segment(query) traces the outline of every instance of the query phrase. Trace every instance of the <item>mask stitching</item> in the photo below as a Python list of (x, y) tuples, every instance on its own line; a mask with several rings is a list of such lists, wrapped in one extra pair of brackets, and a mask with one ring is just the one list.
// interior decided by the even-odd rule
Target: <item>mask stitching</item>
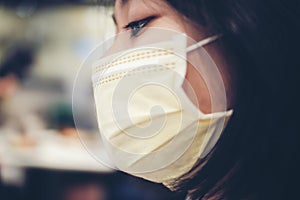
[(144, 59), (156, 57), (160, 56), (173, 55), (174, 53), (171, 48), (171, 50), (161, 50), (155, 51), (149, 52), (151, 51), (139, 53), (132, 55), (123, 57), (123, 58), (118, 59), (118, 61), (108, 62), (103, 64), (99, 66), (94, 69), (94, 72), (98, 72), (105, 69), (109, 67), (113, 67), (117, 65), (123, 64), (131, 62), (138, 60), (142, 60)]
[(95, 86), (97, 86), (111, 82), (125, 77), (129, 77), (133, 75), (135, 75), (139, 73), (147, 73), (160, 71), (164, 71), (172, 69), (173, 69), (176, 67), (166, 68), (161, 67), (161, 68), (154, 69), (150, 70), (140, 71), (135, 72), (131, 72), (123, 76), (117, 76), (113, 78), (110, 78), (104, 79), (97, 83), (96, 84)]
[(145, 67), (133, 70), (128, 72), (129, 71), (122, 72), (115, 74), (107, 76), (96, 81), (95, 82), (94, 87), (104, 84), (127, 77), (138, 74), (143, 73), (156, 72), (161, 71), (165, 71), (175, 69), (175, 63), (173, 62), (171, 63), (167, 63), (163, 65), (165, 66), (157, 66)]

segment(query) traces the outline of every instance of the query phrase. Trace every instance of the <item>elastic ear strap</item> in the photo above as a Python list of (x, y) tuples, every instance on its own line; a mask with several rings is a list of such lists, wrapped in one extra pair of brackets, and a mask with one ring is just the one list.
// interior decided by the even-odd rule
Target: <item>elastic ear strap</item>
[(199, 42), (188, 47), (187, 46), (187, 50), (186, 48), (187, 52), (193, 51), (194, 50), (200, 47), (202, 47), (206, 45), (215, 41), (221, 37), (223, 35), (215, 35), (211, 37), (209, 37)]

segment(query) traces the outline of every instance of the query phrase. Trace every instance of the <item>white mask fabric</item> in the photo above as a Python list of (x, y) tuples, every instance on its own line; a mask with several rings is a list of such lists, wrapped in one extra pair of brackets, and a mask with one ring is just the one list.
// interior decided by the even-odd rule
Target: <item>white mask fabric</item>
[(182, 87), (187, 71), (187, 52), (195, 50), (216, 40), (219, 36), (210, 37), (191, 46), (187, 47), (187, 40), (185, 35), (181, 34), (180, 36), (173, 36), (172, 40), (159, 42), (128, 49), (104, 57), (93, 64), (93, 74), (92, 78), (99, 130), (106, 150), (112, 162), (117, 169), (154, 182), (163, 183), (167, 186), (180, 177), (188, 173), (200, 159), (204, 158), (210, 152), (217, 142), (227, 122), (232, 114), (233, 110), (205, 114), (195, 105), (191, 101)]

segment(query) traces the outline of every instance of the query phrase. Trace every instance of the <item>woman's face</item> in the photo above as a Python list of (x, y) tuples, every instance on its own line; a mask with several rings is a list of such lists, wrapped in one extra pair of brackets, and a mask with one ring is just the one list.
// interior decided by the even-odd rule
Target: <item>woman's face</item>
[[(117, 33), (121, 33), (126, 31), (131, 30), (133, 35), (139, 32), (144, 27), (167, 28), (179, 32), (184, 33), (195, 41), (200, 41), (212, 35), (211, 33), (207, 33), (204, 28), (199, 25), (197, 25), (179, 13), (164, 0), (116, 0), (114, 15), (114, 19), (117, 29)], [(230, 67), (229, 62), (223, 55), (221, 47), (218, 44), (218, 42), (214, 42), (204, 47), (209, 54), (220, 71), (225, 87), (227, 98), (227, 106), (231, 107), (233, 100), (233, 71)], [(210, 113), (212, 103), (210, 94), (207, 86), (203, 78), (197, 72), (195, 68), (188, 64), (187, 70), (186, 79), (196, 95), (197, 99), (192, 99), (196, 105), (199, 105), (201, 111), (205, 113)], [(221, 111), (223, 107), (221, 104), (220, 107), (214, 107), (214, 111)], [(194, 51), (188, 54), (188, 59), (191, 55), (197, 51)], [(188, 95), (192, 96), (188, 90), (186, 90)], [(185, 90), (186, 85), (184, 83), (183, 87)], [(143, 26), (138, 25), (143, 24)]]

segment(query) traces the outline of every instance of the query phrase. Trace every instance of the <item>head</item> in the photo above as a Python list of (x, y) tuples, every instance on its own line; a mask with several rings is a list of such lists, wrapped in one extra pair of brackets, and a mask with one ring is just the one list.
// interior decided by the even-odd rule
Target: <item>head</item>
[(19, 47), (14, 47), (8, 51), (3, 60), (0, 64), (0, 89), (1, 87), (0, 96), (5, 96), (10, 95), (17, 87), (19, 82), (23, 80), (25, 77), (33, 61), (33, 50), (30, 48), (26, 46), (17, 46)]
[[(256, 198), (261, 199), (287, 197), (293, 198), (293, 193), (286, 192), (293, 188), (293, 179), (297, 163), (295, 159), (299, 144), (299, 137), (296, 133), (298, 130), (295, 113), (298, 100), (296, 94), (298, 82), (296, 67), (300, 65), (296, 52), (299, 44), (299, 25), (297, 21), (299, 4), (295, 1), (288, 2), (277, 0), (273, 1), (251, 0), (233, 0), (229, 1), (213, 0), (193, 0), (189, 1), (175, 0), (155, 0), (151, 1), (139, 0), (116, 0), (114, 19), (116, 23), (118, 33), (132, 29), (134, 35), (145, 26), (165, 28), (184, 33), (198, 42), (213, 34), (222, 34), (222, 37), (215, 42), (204, 47), (216, 64), (222, 76), (226, 91), (228, 108), (233, 108), (235, 113), (217, 144), (205, 159), (205, 164), (201, 171), (177, 187), (178, 191), (189, 191), (194, 199), (205, 197), (233, 199)], [(193, 73), (193, 67), (188, 65), (186, 78), (190, 83), (196, 93), (198, 106), (205, 113), (211, 113), (211, 102), (209, 92), (202, 78)], [(144, 23), (140, 24), (141, 19)]]

